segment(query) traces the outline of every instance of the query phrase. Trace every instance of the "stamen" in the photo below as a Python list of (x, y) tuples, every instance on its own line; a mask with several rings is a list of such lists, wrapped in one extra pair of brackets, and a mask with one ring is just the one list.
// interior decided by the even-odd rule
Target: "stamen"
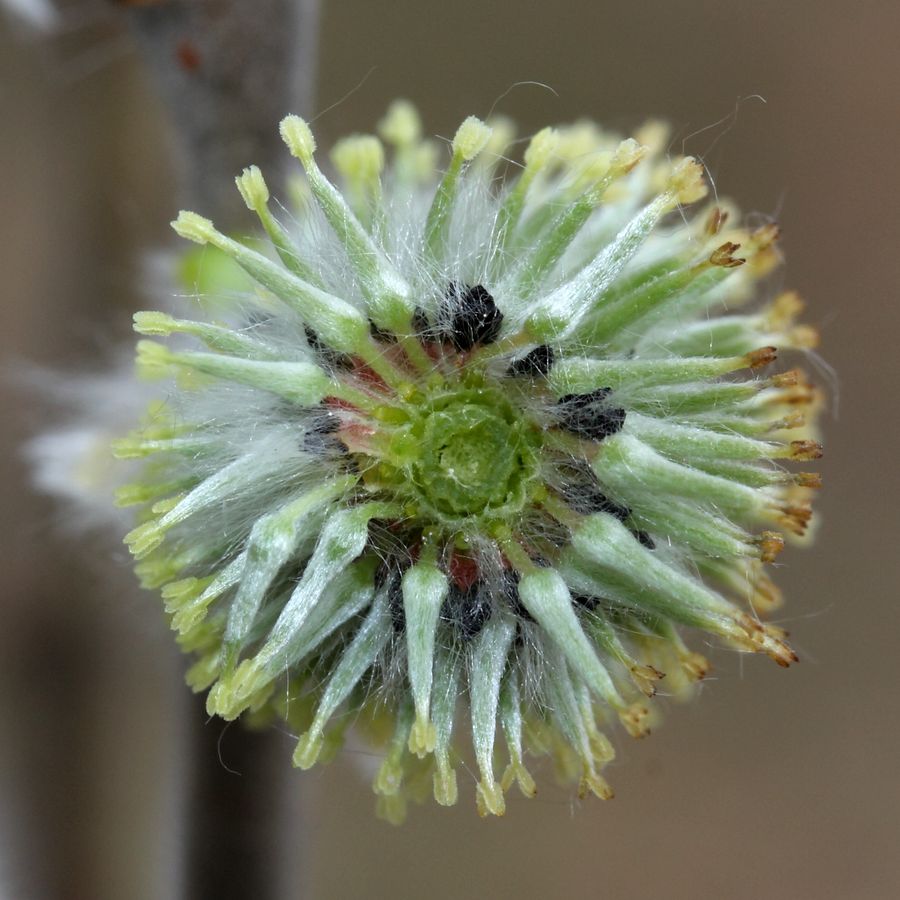
[(476, 117), (469, 117), (460, 126), (452, 142), (452, 153), (450, 165), (437, 189), (425, 226), (425, 250), (429, 258), (435, 263), (441, 261), (445, 255), (450, 217), (457, 195), (460, 178), (466, 167), (486, 146), (490, 137), (491, 129)]
[(441, 608), (448, 591), (447, 577), (432, 562), (421, 561), (405, 571), (402, 581), (402, 589), (410, 687), (415, 707), (416, 716), (409, 738), (409, 750), (421, 758), (433, 751), (435, 743), (435, 729), (430, 720), (430, 707), (434, 661), (435, 635)]
[(644, 155), (644, 149), (631, 139), (621, 144), (615, 154), (596, 154), (590, 166), (584, 167), (572, 189), (577, 198), (548, 227), (544, 233), (535, 236), (530, 248), (520, 255), (519, 261), (504, 281), (504, 292), (514, 297), (530, 297), (534, 290), (551, 271), (582, 229), (612, 183), (633, 169)]
[(376, 137), (369, 135), (354, 135), (337, 142), (331, 152), (331, 159), (336, 169), (344, 178), (353, 210), (359, 220), (370, 231), (379, 231), (384, 229), (384, 211), (382, 203), (382, 192), (381, 176), (385, 162), (383, 145)]
[(497, 713), (501, 678), (516, 629), (511, 620), (504, 616), (495, 616), (482, 630), (472, 649), (469, 678), (473, 742), (477, 761), (482, 777), (477, 787), (477, 804), (480, 815), (504, 815), (505, 803), (502, 791), (494, 776), (493, 767), (493, 752), (497, 720)]
[(303, 769), (309, 769), (315, 764), (322, 749), (325, 726), (334, 712), (357, 684), (387, 641), (391, 632), (385, 592), (382, 591), (375, 599), (369, 612), (341, 659), (330, 679), (319, 703), (312, 726), (299, 740), (293, 756), (293, 764)]
[(518, 785), (521, 792), (527, 798), (535, 797), (537, 790), (534, 781), (523, 762), (522, 735), (522, 703), (518, 675), (515, 667), (510, 667), (504, 678), (500, 695), (500, 715), (509, 755), (510, 762), (501, 779), (501, 786), (504, 792), (508, 791), (514, 780)]
[(496, 230), (498, 244), (502, 249), (518, 225), (529, 190), (536, 177), (546, 169), (551, 161), (559, 139), (558, 133), (554, 128), (546, 127), (533, 136), (524, 154), (524, 167), (519, 177), (510, 188), (498, 214)]
[(296, 551), (304, 538), (313, 536), (322, 516), (315, 515), (355, 483), (356, 478), (351, 476), (331, 480), (287, 504), (277, 511), (261, 518), (255, 523), (247, 540), (245, 551), (253, 563), (242, 577), (239, 589), (229, 609), (223, 641), (223, 669), (230, 670), (244, 645), (255, 622), (265, 596), (277, 574)]
[(456, 658), (448, 659), (439, 656), (435, 669), (434, 684), (432, 694), (432, 719), (435, 731), (435, 744), (434, 748), (435, 768), (433, 783), (434, 796), (438, 803), (445, 806), (455, 805), (458, 795), (456, 775), (450, 763), (450, 748), (454, 715), (457, 703), (458, 686), (462, 668), (462, 662)]
[(273, 360), (284, 358), (265, 344), (247, 335), (229, 328), (193, 321), (178, 319), (161, 312), (148, 311), (135, 313), (133, 317), (135, 332), (148, 336), (168, 336), (174, 333), (188, 334), (201, 340), (212, 349), (225, 353), (250, 359), (263, 360)]
[(210, 243), (230, 256), (257, 281), (272, 292), (299, 315), (302, 321), (315, 329), (329, 345), (343, 352), (356, 353), (370, 341), (368, 319), (352, 305), (307, 283), (260, 254), (219, 233), (210, 221), (193, 213), (181, 212), (172, 226), (179, 235), (199, 243)]
[(315, 143), (307, 123), (297, 116), (288, 116), (281, 122), (281, 134), (292, 154), (299, 159), (306, 172), (313, 194), (335, 233), (347, 251), (347, 257), (358, 277), (360, 286), (368, 301), (370, 315), (379, 327), (398, 333), (408, 332), (414, 309), (409, 287), (353, 213), (341, 194), (319, 169), (314, 159)]
[(626, 705), (620, 696), (607, 670), (600, 661), (593, 647), (583, 631), (573, 608), (571, 595), (565, 582), (558, 572), (552, 569), (536, 569), (522, 575), (518, 587), (519, 598), (524, 606), (564, 654), (567, 660), (598, 696), (617, 709), (622, 709)]
[(634, 386), (647, 387), (706, 380), (747, 367), (750, 363), (745, 355), (721, 359), (706, 357), (678, 357), (658, 359), (598, 359), (574, 357), (561, 359), (554, 367), (548, 378), (550, 387), (557, 396), (573, 393), (587, 393), (604, 385), (612, 390)]
[(313, 271), (300, 257), (299, 253), (286, 229), (275, 219), (268, 208), (269, 192), (261, 171), (255, 165), (243, 170), (242, 175), (236, 178), (236, 184), (248, 209), (255, 212), (278, 253), (279, 257), (288, 269), (303, 280), (320, 287), (320, 280)]

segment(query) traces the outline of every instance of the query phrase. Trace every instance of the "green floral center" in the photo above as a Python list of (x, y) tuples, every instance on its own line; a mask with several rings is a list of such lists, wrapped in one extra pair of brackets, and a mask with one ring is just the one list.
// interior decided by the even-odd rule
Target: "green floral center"
[(437, 393), (418, 406), (410, 421), (394, 441), (393, 480), (402, 493), (410, 494), (419, 515), (441, 525), (456, 529), (474, 525), (481, 526), (522, 509), (531, 497), (538, 469), (539, 430), (524, 419), (498, 390), (485, 387), (472, 387)]

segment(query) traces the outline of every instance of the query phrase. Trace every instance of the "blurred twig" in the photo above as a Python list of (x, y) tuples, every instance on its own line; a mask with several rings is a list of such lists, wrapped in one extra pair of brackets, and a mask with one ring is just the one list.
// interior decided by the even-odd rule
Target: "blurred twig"
[(176, 137), (176, 151), (182, 172), (182, 201), (227, 227), (246, 222), (246, 211), (233, 184), (233, 177), (252, 162), (258, 165), (276, 181), (284, 158), (276, 124), (289, 111), (308, 112), (311, 105), (315, 71), (319, 10), (316, 0), (133, 0), (121, 3), (156, 86), (170, 114)]
[[(312, 102), (318, 30), (318, 0), (135, 0), (120, 2), (174, 127), (177, 160), (181, 170), (181, 203), (212, 217), (224, 228), (245, 227), (248, 216), (232, 178), (251, 162), (261, 166), (276, 185), (285, 155), (277, 131), (278, 120), (289, 111), (308, 112)], [(275, 853), (281, 843), (271, 831), (279, 826), (275, 734), (248, 734), (237, 724), (224, 735), (222, 722), (205, 722), (199, 704), (191, 706), (192, 779), (186, 849), (185, 896), (192, 900), (254, 897), (260, 900), (277, 895), (279, 874)]]

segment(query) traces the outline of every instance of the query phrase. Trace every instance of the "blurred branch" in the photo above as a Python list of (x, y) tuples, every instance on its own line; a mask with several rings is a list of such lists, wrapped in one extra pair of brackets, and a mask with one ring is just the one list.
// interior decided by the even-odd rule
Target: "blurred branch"
[[(218, 718), (210, 720), (205, 712), (203, 697), (187, 705), (188, 731), (191, 737), (191, 781), (186, 823), (183, 897), (187, 900), (248, 900), (265, 900), (279, 896), (285, 861), (278, 858), (284, 842), (276, 831), (284, 824), (280, 813), (287, 762), (284, 742), (275, 730), (251, 732), (239, 722), (229, 725)], [(302, 833), (297, 833), (293, 845), (302, 851), (304, 844)]]
[(227, 228), (246, 221), (246, 211), (232, 181), (250, 163), (258, 164), (276, 185), (285, 158), (276, 125), (288, 111), (309, 112), (313, 96), (319, 13), (319, 0), (119, 0), (174, 126), (177, 142), (176, 151), (182, 177), (181, 200)]
[[(277, 122), (289, 111), (308, 113), (312, 103), (318, 31), (318, 0), (119, 0), (175, 129), (177, 162), (181, 171), (180, 202), (212, 217), (225, 229), (247, 225), (247, 212), (234, 185), (234, 176), (252, 162), (262, 167), (277, 189), (285, 154), (278, 133)], [(276, 849), (284, 845), (272, 831), (280, 826), (278, 776), (284, 761), (276, 759), (276, 733), (248, 733), (237, 723), (223, 736), (224, 723), (206, 721), (200, 704), (191, 704), (191, 779), (186, 840), (184, 895), (192, 900), (254, 897), (260, 900), (277, 895), (280, 872)]]

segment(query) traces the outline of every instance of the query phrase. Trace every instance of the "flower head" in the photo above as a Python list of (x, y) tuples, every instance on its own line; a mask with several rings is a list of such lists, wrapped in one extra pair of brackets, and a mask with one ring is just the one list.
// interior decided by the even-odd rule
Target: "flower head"
[(604, 799), (612, 794), (600, 772), (614, 752), (601, 727), (618, 719), (632, 736), (647, 734), (656, 690), (682, 695), (707, 672), (707, 662), (683, 641), (682, 631), (706, 631), (738, 650), (762, 652), (786, 667), (795, 658), (781, 631), (760, 621), (780, 596), (765, 571), (788, 537), (803, 537), (810, 519), (808, 495), (819, 479), (785, 465), (821, 455), (805, 420), (817, 397), (798, 371), (762, 375), (779, 348), (809, 348), (815, 332), (794, 322), (801, 304), (793, 293), (751, 307), (757, 284), (778, 262), (775, 226), (729, 226), (736, 213), (716, 203), (688, 213), (707, 193), (701, 166), (693, 158), (665, 159), (658, 125), (622, 142), (586, 124), (537, 132), (515, 167), (502, 156), (512, 132), (469, 117), (452, 138), (447, 169), (436, 175), (436, 151), (409, 105), (397, 103), (379, 127), (393, 154), (374, 136), (347, 137), (332, 152), (342, 190), (321, 171), (309, 125), (293, 115), (281, 122), (282, 137), (303, 168), (294, 222), (278, 220), (259, 169), (247, 168), (236, 183), (269, 239), (265, 245), (235, 241), (198, 214), (182, 212), (173, 224), (178, 234), (226, 254), (253, 278), (256, 288), (214, 303), (212, 317), (137, 313), (135, 330), (151, 337), (181, 335), (177, 342), (139, 341), (138, 368), (145, 376), (177, 376), (140, 430), (116, 445), (119, 457), (147, 457), (141, 480), (120, 490), (119, 501), (142, 507), (141, 524), (126, 537), (145, 585), (160, 588), (181, 646), (198, 657), (187, 678), (217, 716), (282, 716), (299, 735), (293, 762), (304, 769), (336, 750), (352, 722), (387, 750), (374, 784), (385, 816), (399, 818), (406, 799), (431, 789), (442, 805), (457, 801), (454, 764), (470, 735), (478, 770), (479, 812), (502, 814), (506, 788), (536, 791), (525, 757), (550, 754), (562, 775)]

